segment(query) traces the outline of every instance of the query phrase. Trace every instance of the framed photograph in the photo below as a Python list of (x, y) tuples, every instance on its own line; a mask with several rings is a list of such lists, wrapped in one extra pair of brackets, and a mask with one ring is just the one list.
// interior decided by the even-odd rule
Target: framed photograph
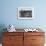
[(30, 7), (19, 7), (18, 10), (18, 19), (33, 19), (34, 17), (34, 8)]

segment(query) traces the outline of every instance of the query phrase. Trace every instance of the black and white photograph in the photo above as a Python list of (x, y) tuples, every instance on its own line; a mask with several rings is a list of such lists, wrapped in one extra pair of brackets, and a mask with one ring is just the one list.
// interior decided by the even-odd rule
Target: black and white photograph
[(28, 7), (21, 7), (19, 8), (18, 9), (18, 19), (33, 19), (34, 17), (34, 8)]

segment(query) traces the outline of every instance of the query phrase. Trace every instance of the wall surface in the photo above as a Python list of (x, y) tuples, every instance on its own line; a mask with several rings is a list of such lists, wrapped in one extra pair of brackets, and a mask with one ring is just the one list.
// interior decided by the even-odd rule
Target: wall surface
[[(1, 7), (0, 12), (1, 12), (0, 17), (0, 26), (4, 26), (2, 27), (9, 25), (9, 24), (13, 24), (16, 28), (28, 28), (31, 27), (29, 28), (34, 27), (38, 27), (43, 28), (46, 32), (46, 20), (45, 22), (46, 18), (46, 7), (45, 3), (46, 5), (46, 0), (0, 0), (0, 9)], [(35, 18), (31, 20), (32, 19), (28, 20), (21, 20), (17, 19), (17, 8), (19, 8), (20, 7), (33, 7), (34, 9), (34, 14)]]

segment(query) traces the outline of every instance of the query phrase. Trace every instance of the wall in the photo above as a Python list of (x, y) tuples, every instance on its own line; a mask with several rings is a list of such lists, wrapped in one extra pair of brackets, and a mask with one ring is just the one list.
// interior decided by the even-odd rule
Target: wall
[[(46, 28), (46, 24), (45, 26), (46, 22), (45, 19), (46, 21), (46, 8), (45, 3), (46, 5), (46, 0), (2, 0), (0, 1), (1, 3), (1, 11), (0, 20), (0, 24), (4, 24), (6, 26), (10, 24), (12, 24), (17, 28), (24, 28), (35, 27), (39, 27), (40, 24), (40, 27)], [(17, 19), (17, 8), (19, 8), (20, 7), (33, 7), (34, 9), (34, 11), (35, 19), (31, 20), (21, 20)]]

